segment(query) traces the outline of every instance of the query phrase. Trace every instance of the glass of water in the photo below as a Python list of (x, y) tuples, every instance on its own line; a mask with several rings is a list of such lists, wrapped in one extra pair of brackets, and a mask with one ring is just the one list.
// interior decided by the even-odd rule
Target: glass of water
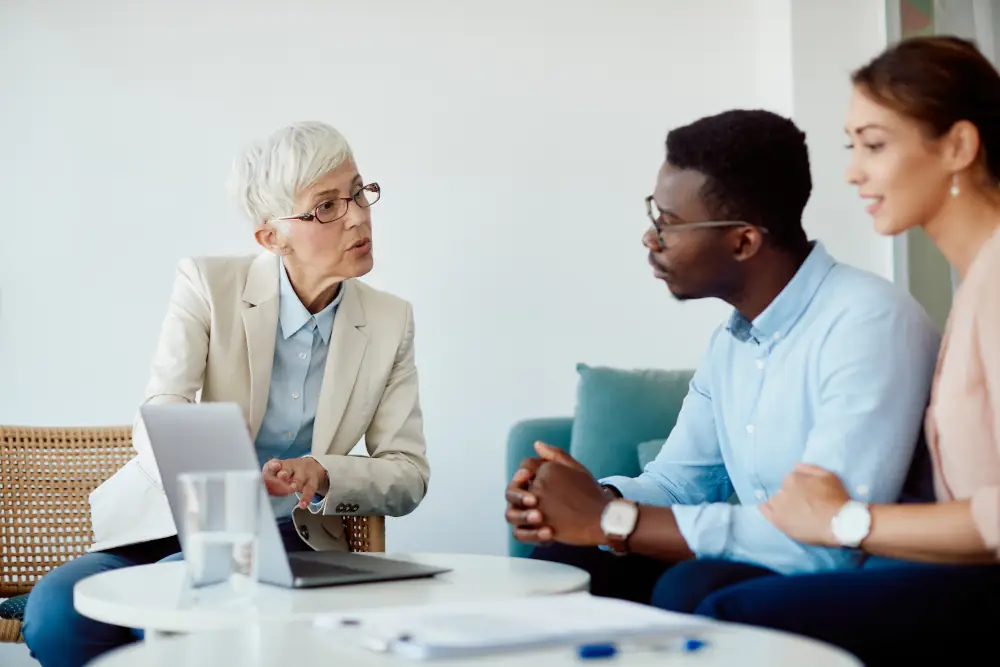
[(181, 505), (181, 525), (177, 527), (182, 532), (188, 601), (195, 604), (230, 605), (252, 600), (257, 584), (257, 553), (259, 510), (263, 488), (260, 474), (256, 471), (229, 471), (223, 472), (188, 473), (177, 476)]

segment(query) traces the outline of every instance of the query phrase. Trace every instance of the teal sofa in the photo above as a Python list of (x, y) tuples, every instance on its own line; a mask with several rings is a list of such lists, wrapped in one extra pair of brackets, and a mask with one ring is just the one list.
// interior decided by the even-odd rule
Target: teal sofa
[[(584, 465), (598, 478), (614, 475), (637, 476), (648, 461), (655, 457), (675, 423), (693, 374), (691, 370), (627, 370), (578, 364), (579, 377), (574, 416), (528, 419), (514, 424), (508, 433), (506, 471), (508, 481), (523, 459), (534, 456), (534, 442), (542, 441), (567, 451)], [(524, 557), (530, 553), (532, 547), (519, 543), (509, 535), (509, 552), (511, 556)]]

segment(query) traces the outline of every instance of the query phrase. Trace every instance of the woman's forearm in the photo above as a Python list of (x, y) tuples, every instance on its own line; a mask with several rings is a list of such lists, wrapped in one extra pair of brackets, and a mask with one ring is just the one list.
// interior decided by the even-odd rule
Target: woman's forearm
[(997, 555), (986, 546), (974, 522), (969, 500), (940, 503), (920, 504), (871, 505), (872, 524), (870, 533), (861, 546), (866, 552), (877, 555), (934, 563), (972, 563), (993, 562), (997, 560)]

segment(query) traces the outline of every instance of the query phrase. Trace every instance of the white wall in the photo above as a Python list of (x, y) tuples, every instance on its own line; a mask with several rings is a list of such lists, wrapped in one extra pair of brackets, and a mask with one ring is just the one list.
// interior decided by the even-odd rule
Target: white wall
[(869, 0), (791, 0), (791, 34), (793, 110), (794, 120), (807, 133), (814, 186), (813, 194), (805, 214), (804, 223), (811, 235), (822, 240), (835, 257), (889, 278), (893, 277), (893, 253), (891, 240), (880, 236), (873, 230), (872, 222), (854, 188), (846, 185), (844, 178), (849, 156), (843, 131), (845, 115), (851, 90), (850, 73), (886, 47), (885, 3)]
[[(669, 127), (734, 106), (761, 106), (802, 113), (814, 148), (818, 195), (833, 205), (812, 207), (810, 224), (841, 258), (877, 269), (869, 226), (842, 221), (843, 202), (823, 188), (847, 191), (817, 160), (820, 141), (839, 147), (843, 91), (814, 86), (815, 101), (797, 89), (804, 71), (828, 75), (817, 48), (771, 42), (805, 21), (789, 2), (723, 0), (602, 2), (509, 0), (505, 3), (428, 1), (153, 2), (49, 0), (0, 4), (0, 200), (5, 206), (0, 266), (0, 423), (95, 424), (129, 422), (142, 391), (177, 259), (185, 255), (251, 251), (250, 233), (226, 199), (223, 186), (230, 159), (242, 142), (294, 119), (322, 119), (339, 126), (352, 141), (365, 176), (382, 183), (385, 195), (373, 211), (377, 262), (369, 282), (413, 300), (417, 321), (417, 353), (433, 474), (429, 497), (413, 516), (389, 524), (390, 549), (503, 552), (506, 532), (502, 520), (504, 438), (511, 423), (525, 417), (572, 413), (576, 361), (627, 367), (689, 367), (698, 361), (707, 335), (727, 310), (719, 303), (676, 304), (650, 274), (638, 239), (646, 224), (642, 200), (651, 190)], [(850, 34), (827, 40), (827, 47), (854, 65), (857, 47)], [(783, 53), (795, 53), (794, 69), (781, 64)]]

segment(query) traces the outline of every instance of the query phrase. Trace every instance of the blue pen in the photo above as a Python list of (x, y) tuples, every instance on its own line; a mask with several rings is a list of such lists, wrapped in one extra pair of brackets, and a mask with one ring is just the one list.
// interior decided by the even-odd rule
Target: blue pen
[[(584, 644), (577, 648), (578, 657), (582, 660), (609, 659), (623, 652), (628, 653), (633, 652), (629, 646), (624, 647), (614, 643), (602, 643)], [(677, 650), (688, 653), (699, 651), (707, 645), (706, 641), (695, 638), (685, 638), (681, 642), (672, 644), (652, 643), (639, 645), (644, 649), (654, 652)]]

